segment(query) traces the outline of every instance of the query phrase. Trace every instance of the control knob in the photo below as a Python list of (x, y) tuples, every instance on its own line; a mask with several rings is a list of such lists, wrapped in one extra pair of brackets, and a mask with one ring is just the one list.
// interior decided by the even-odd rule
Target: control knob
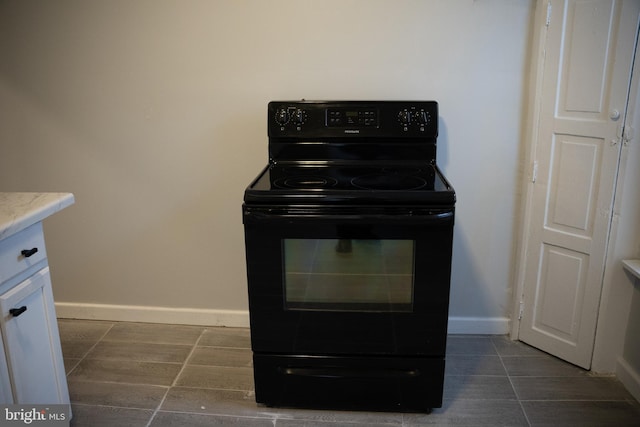
[(428, 124), (430, 120), (430, 116), (426, 111), (422, 110), (420, 110), (420, 111), (416, 113), (417, 120), (420, 125), (426, 125)]
[(278, 124), (283, 125), (287, 124), (288, 123), (290, 119), (290, 115), (287, 109), (283, 107), (276, 110), (275, 116), (275, 120)]
[(411, 122), (411, 112), (407, 110), (401, 110), (398, 115), (398, 118), (401, 124), (406, 125), (410, 124)]
[(301, 109), (297, 109), (294, 113), (293, 115), (293, 119), (296, 124), (302, 124), (305, 122), (306, 118), (306, 113), (305, 111)]

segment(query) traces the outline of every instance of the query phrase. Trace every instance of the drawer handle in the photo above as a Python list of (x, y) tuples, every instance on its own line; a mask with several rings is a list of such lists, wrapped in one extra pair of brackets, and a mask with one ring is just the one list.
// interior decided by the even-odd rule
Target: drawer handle
[(39, 251), (37, 247), (35, 247), (31, 249), (25, 249), (21, 251), (21, 254), (26, 258), (30, 257)]
[(23, 313), (27, 310), (27, 306), (23, 306), (19, 308), (13, 308), (9, 310), (10, 314), (14, 317), (17, 317)]

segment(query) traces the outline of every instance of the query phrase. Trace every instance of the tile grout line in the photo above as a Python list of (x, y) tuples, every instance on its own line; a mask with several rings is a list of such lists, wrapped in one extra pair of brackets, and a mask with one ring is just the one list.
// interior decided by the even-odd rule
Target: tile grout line
[(155, 410), (153, 412), (151, 417), (145, 427), (150, 427), (153, 421), (160, 409), (164, 403), (168, 394), (171, 390), (176, 385), (179, 378), (185, 369), (189, 361), (196, 349), (200, 341), (208, 328), (204, 327), (195, 341), (189, 353), (186, 357), (183, 363), (181, 368), (170, 385), (167, 388), (167, 389)]
[(520, 397), (513, 383), (512, 378), (504, 362), (503, 357), (496, 345), (493, 339), (490, 339), (491, 342), (499, 358), (500, 362), (504, 369), (508, 380), (510, 385), (511, 386), (519, 406), (526, 421), (529, 426), (533, 426), (525, 410)]
[[(104, 338), (113, 328), (115, 326), (115, 322), (110, 322), (111, 324), (110, 326), (96, 341), (86, 352), (79, 360), (73, 368), (66, 374), (66, 379), (67, 377), (68, 379), (72, 372), (76, 370), (79, 365), (84, 361), (91, 352)], [(63, 358), (64, 360), (64, 355)]]

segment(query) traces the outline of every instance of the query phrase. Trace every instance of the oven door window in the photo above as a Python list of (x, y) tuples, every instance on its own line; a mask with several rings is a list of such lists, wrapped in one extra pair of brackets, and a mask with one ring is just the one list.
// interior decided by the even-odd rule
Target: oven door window
[(413, 307), (414, 259), (414, 240), (336, 239), (283, 239), (284, 285), (284, 303), (287, 310), (359, 311), (380, 312), (411, 312)]

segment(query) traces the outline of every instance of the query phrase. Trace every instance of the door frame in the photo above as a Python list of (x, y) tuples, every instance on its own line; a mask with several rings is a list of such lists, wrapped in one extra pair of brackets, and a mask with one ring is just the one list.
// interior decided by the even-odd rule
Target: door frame
[(519, 213), (520, 223), (518, 227), (516, 247), (516, 260), (514, 268), (515, 285), (513, 295), (513, 305), (510, 337), (514, 340), (518, 340), (523, 307), (523, 300), (525, 277), (525, 268), (528, 252), (529, 230), (532, 219), (534, 161), (537, 145), (540, 119), (543, 101), (542, 92), (543, 73), (545, 61), (545, 42), (549, 26), (542, 24), (547, 22), (550, 11), (550, 0), (537, 0), (535, 9), (532, 41), (529, 49), (531, 53), (530, 76), (525, 99), (533, 102), (526, 102), (524, 114), (525, 118), (523, 127), (524, 157), (521, 164), (525, 172), (522, 175), (521, 189), (522, 199)]

